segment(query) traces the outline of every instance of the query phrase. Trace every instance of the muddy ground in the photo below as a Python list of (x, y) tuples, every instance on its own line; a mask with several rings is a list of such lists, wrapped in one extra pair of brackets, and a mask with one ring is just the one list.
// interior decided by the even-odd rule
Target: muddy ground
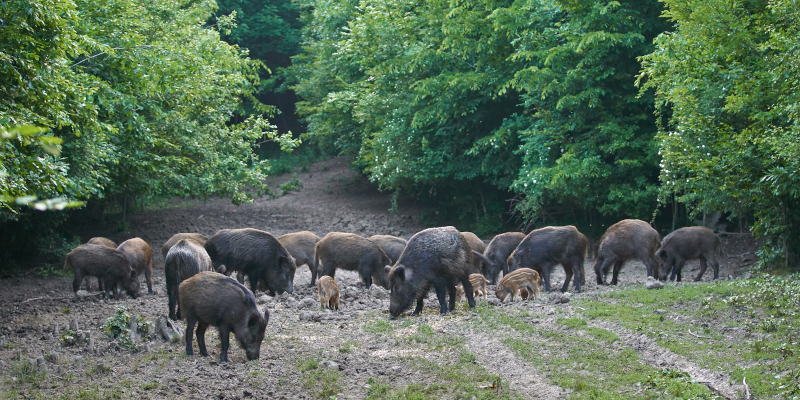
[[(105, 336), (100, 327), (121, 306), (150, 322), (167, 313), (161, 245), (176, 232), (198, 232), (210, 236), (222, 228), (253, 227), (278, 235), (307, 229), (321, 236), (334, 230), (364, 235), (389, 234), (407, 238), (423, 228), (414, 218), (420, 211), (412, 201), (401, 201), (397, 212), (389, 212), (391, 194), (380, 193), (364, 178), (349, 169), (347, 159), (336, 158), (311, 165), (306, 173), (297, 173), (304, 187), (281, 197), (260, 197), (252, 204), (237, 207), (225, 200), (172, 202), (165, 207), (132, 214), (126, 233), (106, 231), (87, 232), (87, 236), (107, 236), (119, 242), (138, 235), (153, 247), (155, 294), (105, 303), (93, 292), (80, 291), (81, 301), (72, 300), (71, 278), (9, 278), (0, 280), (0, 361), (2, 395), (11, 398), (269, 398), (280, 399), (327, 398), (351, 399), (392, 397), (449, 398), (532, 398), (553, 399), (571, 397), (576, 390), (513, 350), (513, 342), (525, 339), (518, 329), (485, 323), (496, 315), (517, 318), (541, 331), (563, 332), (565, 327), (557, 322), (582, 314), (580, 299), (595, 299), (607, 292), (644, 284), (644, 265), (634, 261), (623, 267), (618, 288), (596, 286), (591, 259), (586, 261), (586, 291), (562, 300), (561, 294), (544, 295), (536, 301), (499, 304), (490, 285), (487, 306), (481, 298), (478, 312), (471, 312), (462, 305), (456, 312), (441, 319), (434, 295), (430, 294), (423, 317), (388, 321), (388, 293), (377, 286), (367, 292), (354, 272), (341, 271), (335, 276), (342, 290), (341, 311), (320, 311), (315, 288), (309, 288), (310, 270), (299, 266), (295, 281), (295, 293), (273, 298), (257, 292), (259, 309), (269, 308), (271, 317), (259, 361), (247, 362), (243, 351), (233, 340), (228, 364), (218, 364), (219, 342), (216, 331), (207, 333), (210, 358), (184, 356), (184, 343), (167, 343), (150, 332), (134, 351), (123, 348)], [(668, 350), (640, 333), (632, 332), (611, 321), (594, 320), (591, 324), (614, 333), (619, 339), (611, 345), (613, 353), (632, 348), (641, 365), (685, 371), (723, 397), (735, 398), (741, 389), (724, 371), (709, 370)], [(721, 270), (722, 279), (743, 277), (755, 259), (750, 253), (754, 246), (744, 235), (725, 238), (725, 256)], [(61, 336), (72, 320), (94, 340), (93, 352), (85, 342), (66, 347)], [(270, 178), (270, 186), (276, 189), (291, 178), (287, 175)], [(694, 262), (687, 265), (684, 276), (693, 278), (699, 266)], [(559, 345), (557, 339), (541, 337), (542, 348)], [(557, 288), (565, 277), (559, 266), (553, 277)], [(42, 363), (34, 372), (23, 367), (37, 364)], [(703, 280), (712, 280), (710, 269)]]

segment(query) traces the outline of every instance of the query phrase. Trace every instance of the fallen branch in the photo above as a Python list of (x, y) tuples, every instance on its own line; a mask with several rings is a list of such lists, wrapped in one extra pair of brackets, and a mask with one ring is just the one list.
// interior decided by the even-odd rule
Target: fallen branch
[(749, 386), (746, 382), (746, 377), (743, 378), (743, 383), (745, 390), (745, 400), (750, 400), (751, 398), (751, 394)]
[(729, 255), (726, 257), (730, 258), (741, 257), (747, 255), (751, 255), (755, 253), (753, 252), (747, 252), (737, 255)]
[(573, 307), (581, 310), (584, 311), (586, 311), (586, 309), (582, 307), (576, 306)]
[[(28, 299), (24, 301), (23, 301), (19, 304), (24, 304), (32, 301), (43, 300), (52, 300), (56, 301), (61, 300), (69, 300), (74, 298), (74, 296), (70, 296), (72, 297), (53, 298), (45, 297), (39, 297)], [(100, 296), (104, 295), (104, 292), (100, 292), (96, 293), (91, 293), (80, 297)]]
[(696, 338), (709, 339), (713, 339), (711, 338), (702, 336), (695, 334), (689, 329), (688, 332), (693, 336), (698, 337)]

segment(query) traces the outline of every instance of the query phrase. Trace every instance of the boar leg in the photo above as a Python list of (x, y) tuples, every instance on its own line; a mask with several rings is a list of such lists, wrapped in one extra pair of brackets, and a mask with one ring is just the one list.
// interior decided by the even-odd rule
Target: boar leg
[(561, 264), (565, 272), (565, 280), (561, 288), (561, 292), (566, 292), (569, 287), (570, 281), (574, 274), (576, 283), (576, 291), (579, 287), (579, 272), (574, 270), (572, 263), (568, 262), (567, 264)]
[(102, 292), (104, 289), (104, 285), (102, 280), (101, 277), (98, 277), (98, 291)]
[[(552, 268), (552, 264), (546, 263), (541, 266), (541, 272), (542, 270), (541, 276), (544, 280), (546, 293), (551, 291), (550, 278), (550, 273)], [(513, 292), (512, 294), (512, 301), (513, 299)]]
[(146, 281), (148, 289), (148, 294), (152, 295), (153, 293), (152, 287), (153, 283), (152, 276), (152, 269), (146, 269), (145, 272)]
[(229, 338), (230, 332), (227, 328), (220, 327), (219, 334), (221, 345), (220, 361), (224, 363), (228, 363), (228, 359), (227, 355), (230, 343)]
[(365, 271), (365, 269), (360, 269), (359, 271), (359, 275), (360, 275), (365, 284), (365, 289), (369, 290), (373, 282), (372, 281), (372, 277), (369, 271)]
[[(75, 277), (74, 275), (73, 286), (73, 291), (75, 292), (75, 296), (77, 299), (77, 292), (80, 288), (80, 286), (83, 280), (83, 273), (84, 272), (79, 269), (74, 270)], [(87, 285), (88, 287), (88, 282)]]
[(434, 283), (434, 287), (440, 307), (440, 315), (443, 316), (447, 314), (448, 310), (446, 302), (446, 291), (445, 293), (446, 288), (443, 284), (436, 282), (438, 283)]
[[(695, 278), (694, 280), (695, 282), (700, 281), (705, 272), (707, 268), (707, 262), (706, 258), (702, 255), (701, 254), (699, 258), (701, 267), (698, 274)], [(717, 277), (717, 271), (715, 271), (715, 280)]]
[[(238, 282), (243, 284), (244, 282), (244, 275), (243, 271), (239, 270), (237, 273), (236, 280), (237, 278)], [(253, 292), (255, 292), (254, 290)]]
[(711, 263), (712, 268), (714, 273), (714, 280), (717, 280), (719, 277), (719, 264), (717, 260), (714, 256), (708, 258), (708, 262)]
[[(620, 260), (615, 263), (613, 267), (613, 274), (612, 278), (611, 285), (617, 285), (618, 283), (618, 275), (623, 265), (624, 261), (625, 260)], [(650, 271), (650, 269), (648, 266), (648, 271)]]
[(311, 273), (311, 282), (309, 283), (309, 287), (313, 287), (315, 284), (317, 280), (317, 274), (318, 272), (316, 267), (313, 262), (307, 262), (307, 264)]
[[(208, 325), (202, 320), (198, 320), (196, 332), (196, 336), (200, 353), (203, 357), (208, 357), (209, 355), (206, 349), (204, 335), (207, 329)], [(220, 335), (221, 340), (223, 335)]]
[(197, 323), (197, 318), (191, 316), (187, 316), (187, 324), (185, 332), (186, 352), (187, 356), (193, 356), (192, 341), (195, 328), (195, 324)]
[(416, 306), (414, 312), (410, 315), (413, 316), (419, 316), (419, 315), (423, 308), (423, 298), (428, 296), (427, 295), (427, 291), (426, 290), (425, 296), (421, 296), (418, 298)]
[(467, 300), (470, 310), (474, 310), (476, 304), (474, 297), (474, 288), (469, 280), (468, 276), (462, 279), (462, 283)]
[(454, 285), (450, 284), (449, 284), (447, 288), (449, 297), (448, 308), (451, 312), (455, 309), (456, 295), (456, 290)]

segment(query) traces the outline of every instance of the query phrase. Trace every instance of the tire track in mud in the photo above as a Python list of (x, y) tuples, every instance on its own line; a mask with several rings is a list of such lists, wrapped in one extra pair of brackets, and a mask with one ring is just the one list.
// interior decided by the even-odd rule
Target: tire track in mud
[(699, 366), (683, 356), (662, 347), (653, 339), (644, 334), (636, 333), (611, 321), (593, 321), (589, 320), (588, 327), (601, 328), (615, 333), (623, 344), (636, 350), (644, 361), (655, 367), (662, 368), (666, 367), (683, 371), (689, 374), (692, 379), (707, 386), (713, 392), (727, 399), (738, 399), (743, 389), (738, 385), (732, 385), (730, 375), (726, 372), (710, 370)]
[(515, 391), (527, 399), (564, 399), (569, 392), (565, 389), (550, 383), (548, 379), (529, 367), (529, 363), (517, 358), (512, 351), (501, 342), (501, 338), (496, 335), (490, 336), (465, 329), (461, 335), (467, 342), (466, 348), (479, 359), (479, 364), (492, 373), (500, 376), (509, 383), (510, 389)]

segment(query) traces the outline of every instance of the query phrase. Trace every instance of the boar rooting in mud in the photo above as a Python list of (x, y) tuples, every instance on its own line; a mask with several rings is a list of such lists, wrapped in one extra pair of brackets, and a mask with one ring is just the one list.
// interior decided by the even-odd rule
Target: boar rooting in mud
[(130, 265), (140, 277), (144, 273), (149, 294), (153, 294), (152, 267), (152, 252), (150, 247), (145, 241), (137, 237), (127, 240), (119, 245), (118, 249), (123, 252)]
[(316, 281), (318, 272), (314, 262), (314, 257), (316, 244), (321, 240), (317, 235), (309, 231), (302, 231), (281, 235), (276, 238), (286, 249), (295, 260), (296, 267), (299, 267), (303, 265), (307, 265), (312, 275), (311, 281), (308, 287), (313, 287)]
[[(475, 308), (474, 291), (469, 279), (472, 262), (472, 251), (464, 236), (452, 226), (446, 227), (430, 228), (417, 233), (409, 241), (405, 249), (394, 267), (385, 267), (389, 274), (390, 290), (390, 319), (396, 318), (410, 307), (416, 301), (416, 307), (412, 314), (414, 316), (419, 315), (423, 307), (423, 301), (432, 286), (435, 290), (439, 302), (441, 315), (454, 310), (456, 298), (456, 282), (462, 283), (470, 309)], [(446, 302), (449, 295), (449, 304)]]
[(111, 290), (116, 289), (115, 297), (119, 300), (119, 290), (124, 289), (128, 295), (135, 299), (139, 294), (139, 285), (137, 272), (131, 268), (128, 258), (119, 250), (101, 245), (85, 244), (75, 248), (66, 256), (64, 270), (71, 268), (74, 274), (73, 287), (76, 296), (83, 278), (87, 276), (95, 276), (102, 280), (105, 293), (105, 300), (109, 302)]
[(368, 239), (355, 234), (335, 232), (330, 232), (316, 246), (315, 262), (319, 269), (320, 275), (334, 277), (337, 269), (357, 271), (368, 290), (374, 283), (387, 289), (389, 288), (385, 267), (392, 265), (391, 259), (386, 254), (378, 245)]
[(521, 268), (511, 272), (503, 277), (503, 279), (496, 285), (495, 289), (496, 297), (503, 303), (510, 294), (512, 302), (515, 296), (520, 290), (520, 288), (524, 288), (526, 295), (522, 300), (534, 299), (539, 296), (540, 290), (539, 283), (540, 279), (540, 275), (534, 270), (527, 268)]
[(255, 360), (259, 358), (261, 345), (269, 319), (269, 311), (265, 309), (263, 316), (259, 311), (252, 292), (234, 279), (212, 271), (203, 271), (182, 282), (179, 287), (179, 296), (180, 308), (186, 320), (186, 355), (193, 356), (192, 337), (197, 324), (196, 337), (201, 356), (209, 356), (205, 345), (204, 334), (209, 326), (217, 326), (221, 345), (220, 361), (228, 362), (229, 337), (232, 332), (245, 351), (248, 360)]

